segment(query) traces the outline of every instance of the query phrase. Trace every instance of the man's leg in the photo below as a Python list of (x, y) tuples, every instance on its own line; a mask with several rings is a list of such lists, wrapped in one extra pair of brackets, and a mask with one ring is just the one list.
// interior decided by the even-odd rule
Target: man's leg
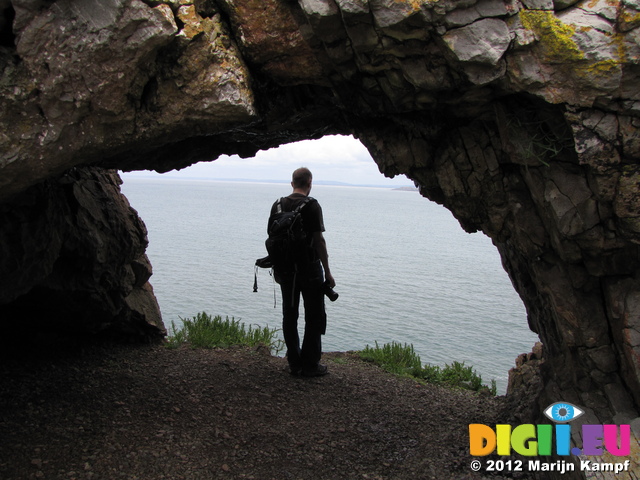
[(312, 374), (323, 374), (327, 372), (319, 365), (322, 353), (321, 335), (325, 333), (326, 325), (326, 316), (324, 300), (324, 295), (321, 283), (315, 281), (304, 285), (302, 292), (305, 310), (305, 330), (301, 354), (303, 373)]
[(283, 313), (283, 334), (287, 350), (287, 358), (291, 373), (298, 374), (302, 367), (301, 353), (298, 329), (300, 290), (294, 283), (293, 279), (281, 282), (282, 299), (283, 303), (282, 307)]

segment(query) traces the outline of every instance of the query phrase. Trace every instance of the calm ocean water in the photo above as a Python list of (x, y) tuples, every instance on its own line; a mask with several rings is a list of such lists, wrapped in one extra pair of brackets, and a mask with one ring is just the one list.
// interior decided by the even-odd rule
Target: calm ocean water
[[(330, 263), (340, 298), (334, 303), (327, 301), (328, 327), (323, 342), (323, 351), (340, 351), (361, 349), (368, 344), (392, 342), (412, 343), (423, 363), (443, 365), (456, 360), (473, 366), (486, 383), (495, 378), (500, 394), (505, 392), (508, 371), (518, 354), (530, 351), (538, 337), (528, 329), (525, 310), (502, 267), (498, 253), (484, 234), (466, 234), (447, 210), (421, 197), (418, 193), (381, 188), (330, 186), (315, 185), (311, 194), (323, 207)], [(141, 178), (124, 175), (123, 191), (148, 227), (150, 244), (147, 251), (154, 269), (151, 280), (167, 327), (202, 311), (215, 315), (234, 317), (246, 323), (280, 328), (281, 302), (279, 288), (265, 269), (258, 271), (259, 292), (253, 293), (255, 259), (266, 255), (264, 244), (269, 209), (277, 197), (290, 194), (290, 186), (283, 184), (238, 183), (160, 178)], [(278, 305), (274, 309), (274, 290)]]

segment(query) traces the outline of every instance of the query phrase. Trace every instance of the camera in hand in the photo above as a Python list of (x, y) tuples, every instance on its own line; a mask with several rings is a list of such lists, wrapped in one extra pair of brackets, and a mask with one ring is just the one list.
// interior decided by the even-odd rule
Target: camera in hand
[(325, 295), (329, 298), (329, 300), (333, 302), (337, 300), (339, 296), (339, 294), (332, 289), (326, 281), (325, 281), (323, 285), (323, 291)]

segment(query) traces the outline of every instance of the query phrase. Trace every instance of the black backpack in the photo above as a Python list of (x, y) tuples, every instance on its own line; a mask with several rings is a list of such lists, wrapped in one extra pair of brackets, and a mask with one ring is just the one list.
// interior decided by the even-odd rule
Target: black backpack
[(310, 242), (303, 227), (302, 210), (313, 198), (307, 197), (292, 211), (284, 211), (281, 197), (276, 204), (276, 210), (269, 218), (267, 231), (268, 235), (265, 245), (268, 252), (268, 257), (275, 271), (279, 274), (293, 274), (305, 271), (311, 262)]

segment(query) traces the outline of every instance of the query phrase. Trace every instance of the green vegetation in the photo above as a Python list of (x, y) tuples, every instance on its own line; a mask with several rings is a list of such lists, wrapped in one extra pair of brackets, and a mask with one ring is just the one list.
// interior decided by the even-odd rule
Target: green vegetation
[[(275, 338), (278, 330), (267, 327), (247, 326), (234, 318), (223, 320), (220, 315), (213, 317), (202, 311), (192, 318), (180, 319), (183, 325), (180, 329), (172, 321), (167, 343), (168, 348), (175, 348), (186, 344), (194, 348), (225, 348), (231, 346), (244, 346), (251, 347), (264, 346), (277, 355), (283, 348), (282, 340)], [(390, 373), (411, 377), (428, 383), (445, 385), (477, 391), (485, 390), (495, 395), (496, 391), (495, 379), (490, 387), (482, 385), (482, 379), (471, 367), (459, 362), (444, 366), (422, 365), (419, 355), (415, 353), (413, 345), (394, 342), (380, 346), (376, 341), (375, 348), (366, 345), (364, 350), (357, 352), (361, 359), (377, 364)]]
[(226, 318), (223, 322), (221, 316), (212, 317), (205, 312), (201, 312), (191, 319), (180, 319), (184, 325), (179, 330), (173, 321), (168, 339), (168, 346), (174, 348), (187, 343), (193, 348), (222, 348), (234, 345), (254, 347), (261, 345), (268, 347), (273, 352), (278, 353), (282, 348), (282, 341), (276, 339), (277, 329), (271, 329), (267, 327), (251, 326), (247, 327), (238, 320)]
[(374, 363), (380, 366), (384, 369), (394, 374), (416, 376), (422, 368), (421, 361), (419, 355), (415, 353), (413, 345), (402, 344), (395, 342), (388, 344), (384, 344), (381, 348), (377, 341), (374, 348), (367, 345), (364, 350), (358, 352), (360, 357), (366, 361)]
[(426, 364), (422, 365), (419, 355), (415, 353), (413, 345), (396, 343), (384, 344), (381, 348), (376, 341), (375, 348), (368, 346), (357, 354), (364, 360), (377, 364), (387, 371), (398, 375), (409, 376), (428, 383), (445, 385), (477, 391), (485, 390), (496, 396), (497, 390), (495, 379), (491, 383), (491, 387), (483, 385), (481, 376), (477, 374), (471, 366), (465, 366), (464, 362), (454, 362), (443, 367)]

